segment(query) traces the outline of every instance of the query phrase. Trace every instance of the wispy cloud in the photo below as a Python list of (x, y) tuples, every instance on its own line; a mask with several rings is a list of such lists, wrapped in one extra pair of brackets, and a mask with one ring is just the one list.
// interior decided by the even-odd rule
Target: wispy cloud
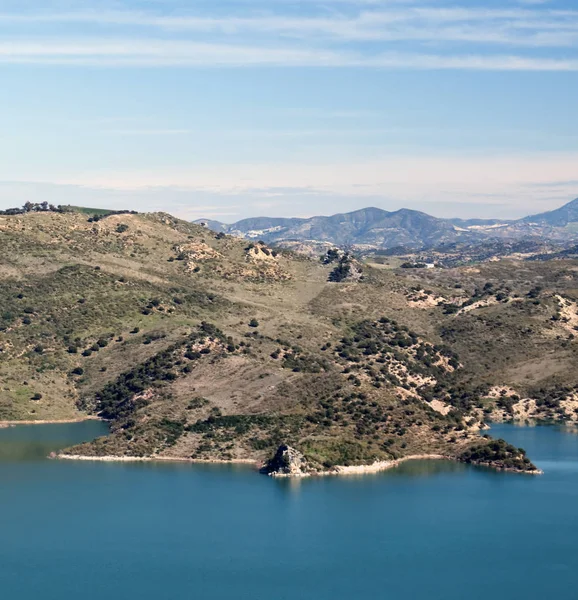
[[(566, 182), (570, 192), (577, 173), (578, 153), (536, 153), (525, 155), (480, 156), (432, 155), (405, 157), (391, 155), (365, 162), (329, 163), (319, 161), (315, 163), (254, 163), (163, 169), (152, 171), (100, 170), (92, 173), (52, 175), (52, 183), (125, 191), (148, 190), (158, 188), (177, 188), (181, 190), (227, 194), (249, 193), (255, 195), (262, 191), (291, 189), (293, 194), (299, 189), (304, 192), (363, 197), (384, 196), (414, 199), (419, 196), (463, 194), (464, 201), (474, 193), (507, 194), (521, 186), (529, 187), (554, 182)], [(39, 181), (46, 181), (45, 177), (39, 177)]]
[[(0, 0), (0, 68), (7, 76), (2, 101), (3, 154), (0, 163), (0, 206), (33, 199), (147, 210), (162, 208), (186, 217), (211, 217), (231, 220), (260, 213), (329, 213), (371, 204), (391, 209), (409, 206), (436, 213), (438, 205), (447, 207), (447, 214), (471, 214), (485, 204), (521, 212), (536, 212), (577, 196), (578, 156), (570, 101), (578, 66), (578, 7), (567, 0), (299, 0)], [(383, 70), (460, 71), (456, 74), (386, 75)], [(96, 67), (89, 80), (69, 75), (65, 68)], [(521, 77), (462, 75), (461, 71), (524, 73)], [(515, 148), (559, 148), (562, 152), (521, 155)], [(324, 72), (317, 79), (305, 69), (348, 69), (348, 73)], [(125, 74), (105, 71), (133, 67), (151, 70)], [(30, 94), (44, 86), (47, 97), (30, 100)], [(548, 78), (526, 73), (558, 73)], [(280, 68), (294, 68), (295, 72), (279, 74)], [(255, 73), (231, 73), (251, 67)], [(173, 73), (175, 67), (197, 71)], [(20, 178), (21, 184), (1, 183)]]
[(241, 67), (264, 66), (307, 67), (348, 67), (402, 69), (440, 69), (526, 71), (578, 71), (578, 58), (557, 58), (502, 54), (426, 54), (389, 52), (372, 54), (334, 50), (218, 44), (152, 39), (86, 39), (73, 40), (45, 39), (30, 41), (13, 40), (0, 42), (0, 63), (82, 66), (135, 67), (161, 67), (165, 66), (190, 67)]
[(269, 36), (280, 35), (287, 38), (302, 39), (312, 36), (330, 41), (376, 41), (461, 42), (555, 47), (572, 46), (578, 39), (578, 11), (516, 8), (501, 9), (468, 8), (456, 7), (444, 8), (412, 5), (403, 7), (395, 5), (385, 10), (364, 10), (354, 13), (333, 13), (329, 16), (293, 16), (281, 13), (258, 14), (246, 16), (192, 16), (188, 14), (172, 14), (168, 15), (143, 12), (115, 11), (94, 11), (71, 13), (0, 13), (0, 23), (25, 24), (35, 23), (104, 25), (116, 28), (128, 26), (176, 32), (189, 32), (219, 34), (231, 37), (253, 34)]
[[(371, 205), (393, 210), (409, 206), (439, 216), (518, 217), (555, 208), (578, 196), (577, 181), (563, 178), (564, 174), (575, 172), (568, 169), (569, 162), (578, 157), (541, 156), (534, 159), (519, 157), (503, 162), (499, 169), (497, 159), (477, 160), (420, 159), (412, 162), (386, 161), (369, 165), (327, 165), (314, 171), (297, 165), (274, 169), (270, 165), (230, 167), (221, 172), (222, 181), (217, 182), (217, 172), (210, 172), (205, 178), (198, 173), (173, 173), (151, 175), (146, 173), (103, 173), (82, 177), (62, 177), (56, 184), (43, 181), (0, 182), (0, 206), (6, 207), (33, 200), (145, 211), (164, 210), (183, 218), (212, 218), (229, 222), (254, 215), (285, 216), (331, 214)], [(259, 180), (250, 172), (257, 168), (265, 170), (265, 176)], [(293, 182), (301, 176), (300, 185), (281, 185), (289, 181)], [(534, 169), (534, 176), (528, 181), (526, 176), (529, 169)], [(400, 180), (410, 172), (413, 178), (410, 182)], [(331, 173), (340, 173), (339, 182), (331, 177)]]
[(312, 0), (304, 10), (294, 11), (291, 2), (264, 3), (258, 0), (228, 3), (229, 10), (224, 11), (220, 5), (205, 3), (196, 4), (149, 2), (147, 10), (128, 10), (129, 5), (122, 2), (107, 3), (83, 2), (51, 3), (27, 2), (18, 10), (0, 12), (0, 35), (5, 30), (0, 48), (0, 60), (4, 63), (62, 65), (143, 66), (303, 66), (350, 67), (575, 71), (578, 59), (578, 10), (555, 9), (542, 2), (505, 1), (501, 8), (485, 8), (462, 1), (456, 4), (442, 1), (330, 0)]

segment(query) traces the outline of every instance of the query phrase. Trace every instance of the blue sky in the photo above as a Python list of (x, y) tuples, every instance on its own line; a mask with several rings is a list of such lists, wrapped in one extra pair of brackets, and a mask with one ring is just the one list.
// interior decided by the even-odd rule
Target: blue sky
[(243, 0), (0, 0), (0, 206), (8, 208), (28, 200), (172, 212), (186, 218), (211, 217), (230, 222), (250, 215), (303, 216), (334, 213), (372, 205), (391, 210), (407, 206), (439, 216), (515, 217), (553, 208), (578, 196), (578, 5), (574, 0)]

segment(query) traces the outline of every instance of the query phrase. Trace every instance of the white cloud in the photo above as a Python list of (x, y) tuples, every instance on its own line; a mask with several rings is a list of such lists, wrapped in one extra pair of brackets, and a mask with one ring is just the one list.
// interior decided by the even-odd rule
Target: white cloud
[(497, 10), (458, 8), (399, 7), (385, 11), (364, 11), (354, 15), (343, 14), (327, 17), (294, 17), (283, 14), (217, 17), (210, 16), (162, 15), (118, 11), (108, 12), (17, 14), (0, 14), (0, 23), (28, 24), (32, 23), (89, 24), (107, 25), (111, 27), (134, 26), (176, 32), (192, 32), (222, 35), (233, 38), (245, 35), (282, 36), (288, 38), (305, 39), (314, 37), (316, 41), (380, 41), (393, 42), (408, 41), (431, 42), (475, 42), (524, 46), (573, 46), (578, 30), (578, 11), (552, 11), (517, 9)]
[(31, 41), (10, 40), (0, 42), (0, 63), (81, 66), (106, 66), (115, 67), (138, 66), (158, 67), (169, 66), (193, 67), (198, 66), (228, 66), (239, 67), (262, 66), (311, 67), (347, 67), (401, 69), (444, 69), (522, 71), (578, 71), (578, 58), (557, 58), (516, 55), (473, 54), (458, 55), (385, 52), (373, 54), (324, 49), (291, 47), (269, 47), (178, 41), (158, 39), (116, 39), (90, 38), (71, 40), (45, 38)]

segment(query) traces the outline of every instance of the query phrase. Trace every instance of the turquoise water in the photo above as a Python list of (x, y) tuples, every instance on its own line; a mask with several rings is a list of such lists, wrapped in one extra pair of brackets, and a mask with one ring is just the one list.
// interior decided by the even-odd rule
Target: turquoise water
[[(39, 435), (46, 448), (67, 438), (97, 435), (99, 423), (76, 425), (0, 430), (0, 594), (8, 600), (195, 599), (204, 600), (391, 599), (426, 600), (578, 598), (575, 570), (578, 565), (578, 436), (551, 427), (525, 428), (499, 426), (492, 432), (525, 449), (547, 474), (540, 477), (499, 473), (445, 462), (416, 462), (387, 473), (355, 478), (323, 478), (298, 481), (272, 480), (244, 467), (92, 463), (42, 460), (38, 453)], [(19, 453), (6, 455), (6, 445), (20, 444)], [(26, 438), (36, 450), (28, 455), (24, 450)]]

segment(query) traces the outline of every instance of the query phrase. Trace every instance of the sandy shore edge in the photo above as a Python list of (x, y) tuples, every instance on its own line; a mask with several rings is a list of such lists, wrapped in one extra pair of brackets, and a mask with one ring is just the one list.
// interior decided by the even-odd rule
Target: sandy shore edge
[[(441, 460), (456, 461), (456, 459), (444, 455), (434, 454), (412, 455), (393, 460), (376, 462), (368, 465), (348, 466), (336, 466), (330, 470), (317, 472), (294, 474), (270, 474), (276, 478), (298, 478), (322, 476), (349, 476), (373, 474), (393, 469), (406, 462), (417, 460)], [(102, 462), (148, 463), (161, 462), (167, 462), (197, 464), (238, 464), (251, 465), (258, 470), (262, 468), (263, 464), (251, 459), (235, 459), (231, 460), (217, 459), (193, 459), (185, 457), (154, 457), (106, 456), (96, 456), (74, 455), (52, 453), (48, 458), (63, 460)], [(542, 475), (543, 471), (538, 469), (533, 471), (521, 471), (513, 469), (500, 469), (491, 465), (472, 465), (476, 466), (486, 466), (500, 471), (532, 475)]]
[(59, 419), (47, 420), (20, 420), (14, 421), (6, 420), (0, 421), (0, 428), (14, 427), (20, 425), (36, 425), (59, 424), (69, 424), (80, 423), (88, 421), (100, 421), (107, 422), (104, 420), (95, 416), (88, 416), (74, 419), (65, 419), (57, 420)]
[(398, 459), (385, 461), (379, 461), (366, 465), (344, 466), (338, 465), (326, 471), (296, 474), (287, 474), (273, 473), (269, 475), (276, 478), (290, 478), (324, 476), (350, 476), (377, 473), (395, 468), (405, 462), (415, 460), (454, 460), (446, 456), (437, 454), (423, 454), (419, 455), (412, 455)]
[[(63, 460), (128, 463), (177, 462), (195, 464), (240, 464), (251, 465), (258, 469), (264, 466), (260, 462), (248, 459), (223, 460), (215, 459), (206, 460), (181, 457), (141, 457), (119, 456), (91, 456), (62, 454), (52, 453), (49, 458)], [(369, 465), (347, 466), (337, 466), (330, 470), (317, 472), (297, 474), (271, 474), (277, 478), (299, 478), (304, 477), (361, 475), (382, 472), (396, 467), (405, 462), (413, 460), (449, 460), (445, 456), (433, 454), (426, 454), (422, 455), (414, 455), (395, 460), (375, 462)]]
[(261, 466), (256, 461), (249, 459), (219, 460), (221, 459), (194, 459), (183, 457), (141, 457), (119, 456), (110, 455), (108, 456), (92, 456), (60, 454), (52, 453), (49, 458), (64, 460), (103, 462), (175, 462), (197, 464), (248, 464), (256, 467)]
[[(401, 465), (402, 463), (414, 460), (451, 460), (449, 457), (437, 454), (421, 454), (419, 455), (412, 455), (398, 459), (386, 461), (379, 461), (369, 465), (353, 466), (335, 466), (335, 475), (353, 475), (375, 473), (391, 469)], [(327, 474), (333, 474), (331, 471)]]
[[(370, 465), (354, 466), (336, 466), (334, 471), (320, 474), (351, 475), (375, 473), (395, 468), (405, 462), (417, 460), (444, 460), (458, 462), (462, 462), (462, 464), (468, 464), (448, 456), (436, 454), (422, 454), (418, 455), (411, 455), (394, 460), (376, 462)], [(469, 463), (473, 466), (485, 466), (500, 471), (524, 474), (537, 475), (543, 474), (543, 471), (538, 469), (531, 471), (522, 471), (515, 469), (501, 469), (490, 464), (480, 465), (473, 463)]]

